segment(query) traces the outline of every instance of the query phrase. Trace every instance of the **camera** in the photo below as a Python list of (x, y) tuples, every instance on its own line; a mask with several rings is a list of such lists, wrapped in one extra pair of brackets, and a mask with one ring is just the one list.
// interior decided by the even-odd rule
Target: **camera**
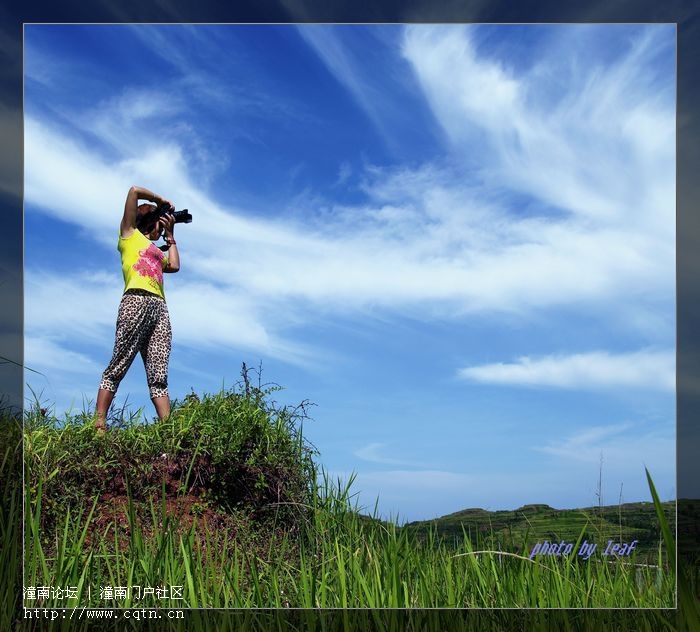
[(173, 207), (166, 203), (162, 203), (148, 212), (141, 215), (137, 218), (137, 227), (141, 230), (146, 233), (150, 232), (155, 226), (157, 221), (161, 218), (169, 214), (173, 215), (174, 219), (174, 223), (190, 223), (192, 220), (192, 216), (186, 208), (180, 211), (175, 211)]
[(168, 204), (162, 204), (157, 206), (155, 210), (148, 214), (149, 216), (153, 214), (154, 221), (168, 214), (172, 214), (176, 224), (181, 223), (192, 223), (192, 216), (188, 211), (188, 209), (184, 209), (179, 211), (174, 211), (174, 208)]

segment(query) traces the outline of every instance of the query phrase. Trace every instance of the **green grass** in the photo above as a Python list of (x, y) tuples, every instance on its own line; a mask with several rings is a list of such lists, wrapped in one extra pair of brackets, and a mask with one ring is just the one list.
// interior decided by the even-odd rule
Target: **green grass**
[[(95, 435), (89, 414), (56, 420), (34, 409), (24, 419), (24, 454), (27, 480), (23, 491), (12, 485), (7, 463), (3, 462), (2, 475), (15, 496), (9, 512), (25, 511), (25, 587), (72, 587), (75, 593), (24, 602), (27, 607), (180, 607), (233, 609), (344, 608), (674, 608), (676, 595), (674, 542), (662, 506), (651, 491), (663, 537), (653, 565), (634, 556), (612, 562), (592, 558), (587, 562), (557, 557), (528, 558), (517, 541), (498, 532), (501, 551), (493, 546), (495, 532), (467, 532), (447, 540), (435, 528), (417, 531), (361, 514), (354, 502), (351, 482), (332, 481), (315, 461), (316, 453), (301, 435), (308, 404), (284, 408), (271, 401), (276, 388), (252, 387), (247, 379), (238, 388), (212, 395), (191, 396), (175, 405), (169, 421), (149, 425), (134, 417), (112, 419), (112, 428), (103, 438)], [(162, 599), (157, 595), (137, 598), (135, 587), (177, 587), (182, 599)], [(3, 546), (0, 557), (10, 568), (17, 547)], [(5, 519), (2, 534), (5, 544), (19, 535)], [(125, 590), (115, 599), (105, 599), (105, 588)], [(393, 624), (369, 618), (365, 621), (389, 630)], [(5, 604), (17, 599), (16, 592), (5, 596)], [(664, 623), (648, 629), (675, 629)], [(692, 604), (688, 594), (678, 596)]]
[(3, 491), (3, 501), (0, 505), (0, 569), (3, 569), (3, 580), (0, 584), (0, 630), (11, 630), (15, 615), (22, 605), (22, 577), (21, 573), (22, 561), (22, 509), (21, 464), (22, 434), (21, 423), (17, 416), (4, 410), (0, 410), (0, 474), (0, 487)]
[[(40, 531), (40, 504), (28, 508), (28, 548), (25, 570), (29, 586), (77, 586), (75, 600), (45, 599), (42, 607), (83, 605), (128, 607), (178, 605), (173, 600), (160, 601), (155, 597), (137, 603), (133, 598), (107, 602), (97, 593), (97, 586), (182, 586), (181, 606), (233, 608), (263, 607), (342, 608), (511, 607), (673, 607), (675, 595), (675, 576), (668, 567), (633, 566), (634, 557), (629, 564), (592, 561), (579, 564), (554, 558), (530, 559), (524, 556), (481, 549), (480, 543), (465, 537), (463, 550), (457, 553), (432, 537), (419, 541), (397, 526), (367, 519), (352, 511), (330, 512), (327, 507), (348, 493), (333, 486), (320, 489), (320, 499), (298, 539), (282, 534), (269, 536), (268, 541), (244, 548), (194, 520), (189, 528), (183, 529), (177, 518), (167, 513), (163, 505), (152, 507), (154, 522), (162, 526), (146, 536), (130, 504), (128, 518), (130, 538), (126, 547), (118, 547), (115, 528), (106, 527), (102, 539), (87, 547), (86, 536), (92, 513), (69, 515), (48, 544), (43, 541)], [(90, 599), (86, 593), (86, 585), (93, 585)]]

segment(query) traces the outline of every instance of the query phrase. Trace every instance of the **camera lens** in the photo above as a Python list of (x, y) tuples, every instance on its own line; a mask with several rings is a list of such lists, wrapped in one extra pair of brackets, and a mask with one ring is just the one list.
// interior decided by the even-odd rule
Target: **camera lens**
[(187, 209), (183, 209), (183, 210), (173, 213), (175, 219), (175, 223), (191, 223), (192, 219), (192, 215), (188, 211)]

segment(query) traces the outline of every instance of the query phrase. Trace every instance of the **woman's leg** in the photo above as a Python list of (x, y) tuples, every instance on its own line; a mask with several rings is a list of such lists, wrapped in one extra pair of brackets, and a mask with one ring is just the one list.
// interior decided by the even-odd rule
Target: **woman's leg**
[(143, 297), (135, 295), (125, 294), (120, 304), (117, 319), (115, 339), (113, 354), (109, 364), (103, 373), (97, 394), (95, 427), (103, 433), (106, 428), (106, 421), (107, 413), (120, 383), (133, 361), (147, 334), (145, 321), (146, 313), (143, 307)]
[(168, 390), (168, 369), (172, 338), (171, 326), (166, 303), (157, 299), (157, 318), (155, 326), (145, 348), (142, 348), (141, 353), (145, 366), (150, 395), (159, 419), (163, 419), (169, 416), (171, 407)]
[(96, 411), (95, 428), (102, 433), (106, 431), (106, 419), (108, 411), (115, 394), (114, 392), (99, 387), (96, 403)]
[(165, 394), (165, 396), (151, 398), (158, 416), (161, 421), (166, 418), (170, 415), (171, 407), (169, 396)]

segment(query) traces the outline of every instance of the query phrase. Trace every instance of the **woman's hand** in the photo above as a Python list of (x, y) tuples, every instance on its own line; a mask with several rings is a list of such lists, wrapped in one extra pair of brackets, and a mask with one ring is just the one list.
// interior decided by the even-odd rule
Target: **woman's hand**
[(173, 239), (174, 237), (174, 229), (175, 219), (172, 214), (168, 213), (159, 219), (160, 224), (164, 231), (164, 235), (166, 238)]
[(159, 220), (163, 226), (165, 239), (169, 246), (168, 251), (168, 262), (164, 272), (174, 273), (179, 271), (180, 267), (180, 262), (178, 249), (173, 235), (175, 220), (174, 215), (168, 213)]

